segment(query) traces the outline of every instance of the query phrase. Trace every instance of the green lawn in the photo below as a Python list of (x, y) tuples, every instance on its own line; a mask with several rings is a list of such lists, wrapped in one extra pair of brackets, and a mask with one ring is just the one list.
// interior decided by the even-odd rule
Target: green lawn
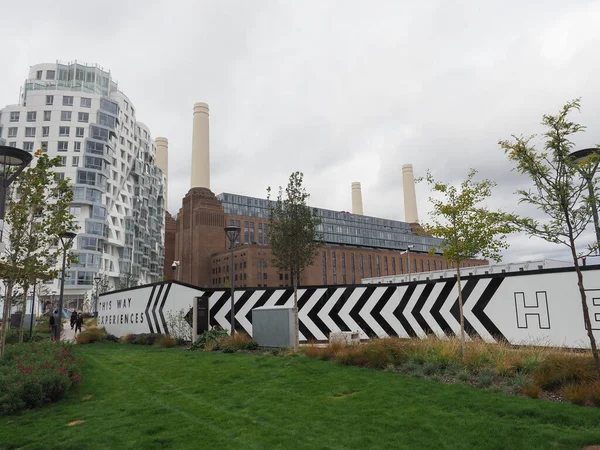
[[(600, 443), (600, 410), (503, 395), (465, 387), (409, 378), (392, 373), (343, 366), (304, 357), (277, 357), (242, 354), (205, 353), (118, 344), (95, 344), (76, 347), (85, 364), (85, 380), (78, 390), (59, 403), (11, 417), (0, 417), (0, 448), (47, 449), (153, 449), (157, 448), (290, 449), (406, 448), (411, 449), (515, 449), (581, 448), (586, 444)], [(66, 426), (77, 419), (86, 422), (75, 426)]]

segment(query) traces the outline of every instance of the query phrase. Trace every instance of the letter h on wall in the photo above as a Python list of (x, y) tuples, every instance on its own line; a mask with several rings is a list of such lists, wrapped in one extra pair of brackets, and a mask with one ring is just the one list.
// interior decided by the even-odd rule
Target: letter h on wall
[(535, 302), (529, 302), (533, 304), (528, 304), (524, 292), (514, 292), (515, 304), (515, 308), (518, 328), (529, 328), (529, 316), (533, 317), (537, 317), (538, 324), (540, 329), (550, 329), (550, 325), (547, 295), (545, 291), (537, 291), (535, 294)]
[(590, 289), (586, 291), (586, 299), (588, 303), (588, 307), (589, 311), (591, 326), (592, 330), (600, 330), (600, 289)]

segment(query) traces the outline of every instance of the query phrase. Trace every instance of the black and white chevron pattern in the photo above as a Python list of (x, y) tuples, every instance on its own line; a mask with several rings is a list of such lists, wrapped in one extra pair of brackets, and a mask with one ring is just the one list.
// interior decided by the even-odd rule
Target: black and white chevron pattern
[(156, 285), (152, 287), (152, 290), (147, 303), (145, 311), (145, 315), (150, 332), (151, 333), (169, 334), (167, 323), (164, 314), (164, 307), (170, 290), (172, 285), (171, 283), (168, 284)]
[[(342, 331), (359, 331), (362, 339), (374, 337), (412, 337), (425, 338), (428, 334), (446, 338), (460, 333), (457, 279), (446, 279), (431, 282), (400, 285), (366, 285), (346, 287), (313, 287), (298, 290), (299, 329), (301, 341), (327, 341), (331, 332)], [(489, 342), (505, 341), (506, 339), (485, 311), (487, 305), (503, 282), (505, 277), (482, 278), (474, 277), (464, 281), (463, 292), (465, 330), (470, 338), (481, 338)], [(271, 289), (241, 289), (235, 292), (236, 329), (252, 335), (252, 309), (260, 306), (293, 305), (293, 288)], [(209, 297), (211, 326), (218, 325), (225, 329), (230, 329), (230, 291), (205, 291)], [(161, 298), (161, 292), (156, 293), (148, 302), (146, 315), (150, 309), (154, 311)], [(154, 314), (157, 329), (159, 324)]]

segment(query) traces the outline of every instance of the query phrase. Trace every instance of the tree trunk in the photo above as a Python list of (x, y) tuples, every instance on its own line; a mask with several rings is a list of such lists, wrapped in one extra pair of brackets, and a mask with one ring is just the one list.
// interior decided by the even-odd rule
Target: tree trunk
[(10, 322), (9, 318), (10, 314), (12, 298), (12, 282), (9, 282), (8, 286), (5, 293), (3, 313), (2, 322), (2, 327), (0, 331), (0, 357), (4, 356), (6, 344), (6, 337), (8, 330), (10, 326)]
[(299, 349), (299, 330), (298, 315), (297, 292), (297, 277), (295, 276), (293, 277), (294, 299), (294, 304), (293, 308), (294, 318), (294, 347), (293, 349), (294, 353), (297, 353)]
[(23, 303), (21, 311), (22, 311), (20, 318), (18, 332), (18, 342), (23, 344), (24, 334), (25, 315), (27, 311), (27, 306), (26, 301), (27, 297), (28, 289), (29, 286), (25, 285), (23, 287)]
[(597, 373), (600, 379), (600, 360), (596, 340), (592, 328), (583, 280), (583, 277), (577, 256), (574, 241), (571, 230), (570, 221), (566, 221), (570, 231), (569, 237), (572, 256), (576, 271), (583, 312), (584, 322), (590, 343), (592, 353), (594, 360)]
[(460, 329), (461, 337), (460, 335), (462, 361), (465, 362), (466, 356), (466, 344), (464, 323), (463, 304), (462, 291), (460, 273), (460, 263), (457, 263), (456, 271), (457, 273), (457, 279), (458, 295), (459, 303), (460, 325)]

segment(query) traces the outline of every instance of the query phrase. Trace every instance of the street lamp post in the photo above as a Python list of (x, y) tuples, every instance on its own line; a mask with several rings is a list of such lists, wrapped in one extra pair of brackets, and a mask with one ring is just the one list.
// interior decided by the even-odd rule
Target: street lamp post
[(67, 231), (60, 234), (60, 239), (63, 249), (62, 275), (61, 279), (60, 288), (60, 293), (58, 307), (58, 312), (57, 335), (57, 340), (60, 340), (61, 335), (62, 321), (62, 315), (64, 292), (64, 285), (66, 266), (66, 259), (67, 251), (70, 247), (73, 240), (76, 236), (76, 233)]
[(234, 333), (235, 327), (235, 317), (234, 294), (234, 245), (240, 233), (240, 227), (234, 226), (226, 226), (225, 229), (226, 234), (230, 242), (231, 253), (230, 268), (231, 300), (231, 314), (230, 318), (231, 326), (231, 335), (235, 334)]
[(94, 311), (96, 317), (97, 315), (98, 309), (99, 291), (99, 287), (101, 280), (102, 282), (102, 277), (98, 276), (97, 276), (93, 279), (95, 284), (96, 290), (94, 306)]
[[(596, 162), (588, 166), (580, 166), (580, 173), (587, 183), (588, 191), (593, 218), (596, 240), (598, 247), (597, 251), (600, 256), (600, 224), (596, 200), (594, 193), (594, 187), (593, 178), (599, 166), (599, 162)], [(594, 154), (600, 156), (600, 149), (596, 148), (588, 148), (573, 152), (568, 156), (575, 162), (580, 163), (585, 161), (586, 159)]]
[(178, 281), (182, 281), (180, 279), (180, 262), (178, 259), (177, 261), (173, 261), (172, 266), (173, 271), (177, 270), (177, 276), (176, 280)]
[(32, 337), (32, 331), (34, 316), (35, 295), (36, 285), (37, 283), (34, 283), (33, 287), (32, 296), (32, 301), (30, 319), (30, 341)]
[(10, 185), (16, 178), (30, 163), (33, 157), (33, 153), (13, 147), (5, 146), (0, 146), (0, 242), (2, 239), (2, 235), (4, 222), (7, 192)]
[(414, 248), (416, 246), (412, 245), (407, 245), (407, 247), (406, 251), (401, 253), (401, 255), (403, 254), (407, 254), (407, 259), (408, 265), (407, 263), (408, 277), (408, 281), (410, 282), (411, 271), (410, 258), (410, 249)]

